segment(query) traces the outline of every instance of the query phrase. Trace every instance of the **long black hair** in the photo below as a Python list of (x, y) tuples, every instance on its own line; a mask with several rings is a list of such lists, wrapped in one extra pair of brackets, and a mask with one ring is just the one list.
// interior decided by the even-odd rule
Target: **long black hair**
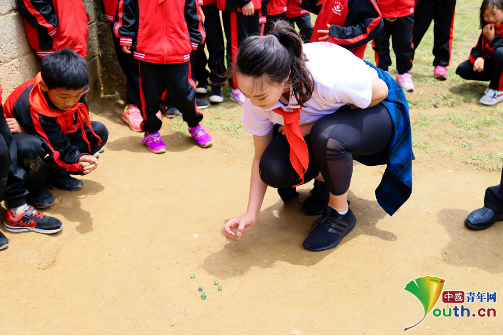
[(495, 7), (501, 10), (503, 10), (503, 0), (483, 0), (483, 1), (480, 8), (480, 27), (482, 30), (486, 24), (487, 26), (487, 22), (484, 19), (484, 14), (487, 9)]
[(298, 103), (303, 103), (311, 98), (314, 87), (314, 83), (306, 66), (306, 58), (303, 52), (302, 41), (301, 37), (289, 23), (285, 21), (279, 20), (273, 26), (269, 35), (265, 36), (251, 36), (244, 40), (239, 48), (236, 58), (233, 73), (240, 73), (246, 76), (257, 78), (261, 77), (265, 74), (270, 82), (274, 84), (282, 83), (289, 77), (289, 84)]

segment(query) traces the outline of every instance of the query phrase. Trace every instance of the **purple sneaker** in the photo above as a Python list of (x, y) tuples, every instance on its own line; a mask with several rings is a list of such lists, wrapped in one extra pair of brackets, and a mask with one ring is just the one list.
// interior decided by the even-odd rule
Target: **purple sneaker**
[(212, 137), (208, 134), (206, 129), (204, 128), (203, 128), (200, 124), (195, 127), (191, 128), (189, 126), (189, 132), (191, 135), (193, 139), (195, 139), (199, 146), (204, 148), (208, 147), (212, 145)]
[(241, 105), (244, 105), (245, 103), (245, 98), (243, 94), (240, 90), (240, 89), (235, 88), (237, 89), (232, 89), (230, 95), (230, 100), (235, 102)]
[(166, 147), (162, 140), (159, 132), (155, 132), (151, 133), (145, 132), (145, 135), (143, 141), (142, 139), (142, 143), (147, 145), (148, 149), (152, 152), (158, 154), (165, 153), (166, 151)]

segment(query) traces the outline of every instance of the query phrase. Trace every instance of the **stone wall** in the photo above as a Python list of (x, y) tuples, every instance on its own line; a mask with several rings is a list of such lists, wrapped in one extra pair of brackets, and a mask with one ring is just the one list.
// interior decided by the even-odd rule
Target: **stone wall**
[[(4, 89), (3, 100), (18, 86), (27, 80), (35, 76), (39, 70), (40, 64), (39, 60), (34, 51), (30, 46), (27, 40), (23, 19), (19, 14), (17, 8), (16, 0), (0, 0), (0, 83)], [(87, 96), (88, 102), (100, 96), (102, 88), (101, 76), (100, 51), (97, 16), (103, 16), (99, 5), (102, 2), (98, 0), (84, 0), (86, 9), (90, 15), (89, 28), (88, 51), (87, 59), (90, 75), (90, 90)]]

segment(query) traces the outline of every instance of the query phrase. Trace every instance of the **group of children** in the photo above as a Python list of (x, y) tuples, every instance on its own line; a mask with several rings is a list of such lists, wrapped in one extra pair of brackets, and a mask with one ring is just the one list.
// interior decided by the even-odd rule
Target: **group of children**
[[(445, 81), (451, 53), (455, 0), (308, 0), (103, 0), (103, 9), (110, 24), (119, 63), (127, 79), (127, 103), (122, 117), (132, 130), (144, 133), (143, 143), (154, 153), (164, 153), (166, 149), (159, 132), (162, 125), (162, 113), (169, 117), (181, 114), (190, 134), (201, 148), (211, 146), (212, 138), (201, 124), (204, 116), (198, 111), (210, 105), (196, 95), (209, 93), (210, 103), (223, 102), (222, 87), (226, 81), (231, 86), (230, 99), (245, 106), (250, 101), (240, 89), (244, 87), (249, 91), (253, 88), (239, 81), (248, 66), (235, 67), (239, 54), (246, 60), (242, 45), (251, 36), (265, 36), (271, 33), (280, 42), (273, 45), (281, 52), (285, 46), (299, 49), (299, 42), (324, 42), (343, 47), (362, 59), (368, 42), (373, 41), (377, 70), (367, 71), (365, 66), (353, 60), (354, 69), (360, 69), (362, 84), (379, 78), (390, 88), (394, 85), (386, 71), (390, 65), (389, 42), (391, 36), (397, 60), (397, 82), (406, 92), (414, 89), (410, 73), (414, 53), (432, 20), (434, 20), (434, 77)], [(0, 199), (5, 199), (9, 209), (5, 214), (4, 227), (11, 232), (30, 231), (52, 233), (60, 231), (63, 225), (58, 219), (46, 216), (34, 209), (51, 206), (54, 200), (48, 186), (70, 191), (82, 189), (84, 183), (70, 175), (88, 174), (98, 167), (97, 157), (109, 137), (105, 125), (90, 120), (85, 98), (88, 87), (88, 71), (86, 61), (89, 17), (82, 0), (18, 0), (18, 8), (25, 21), (27, 36), (30, 44), (42, 60), (40, 73), (17, 88), (4, 102), (0, 122), (0, 153), (2, 157)], [(483, 0), (480, 17), (481, 35), (468, 60), (458, 66), (456, 73), (466, 79), (491, 81), (480, 103), (491, 105), (503, 100), (503, 0)], [(335, 182), (341, 176), (335, 176), (329, 185), (319, 177), (302, 210), (310, 215), (323, 213), (333, 191), (340, 194), (350, 180)], [(264, 179), (277, 186), (283, 199), (292, 197), (291, 183), (275, 183), (264, 169)], [(300, 87), (291, 92), (291, 96), (301, 100), (291, 106), (303, 105), (301, 92), (309, 87), (305, 76), (297, 80)], [(349, 57), (341, 51), (332, 52), (325, 44), (323, 48), (307, 48), (313, 58), (317, 51), (343, 58)], [(402, 200), (386, 209), (391, 214), (407, 199), (409, 192), (408, 182), (403, 181), (405, 190)], [(265, 56), (250, 48), (251, 62), (262, 58), (264, 69), (270, 66)], [(383, 117), (383, 148), (389, 139), (389, 120)], [(318, 162), (319, 169), (330, 179), (330, 169)], [(347, 198), (337, 198), (337, 206), (343, 210)], [(7, 246), (7, 239), (0, 233), (0, 249)], [(259, 43), (255, 47), (271, 46), (271, 39)], [(276, 24), (277, 20), (285, 20), (292, 29)], [(371, 106), (355, 102), (356, 96), (348, 100), (358, 107)], [(311, 13), (318, 14), (315, 26), (311, 25)], [(299, 67), (305, 67), (304, 60), (293, 59)], [(298, 39), (293, 35), (295, 24), (300, 34)], [(254, 133), (258, 126), (244, 125)], [(271, 156), (271, 160), (280, 158), (279, 154)]]

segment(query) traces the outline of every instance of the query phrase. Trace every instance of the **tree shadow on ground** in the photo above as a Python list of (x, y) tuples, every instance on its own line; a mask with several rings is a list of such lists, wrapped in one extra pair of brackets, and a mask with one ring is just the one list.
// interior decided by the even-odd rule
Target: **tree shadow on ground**
[(80, 224), (74, 229), (81, 234), (85, 234), (93, 231), (93, 221), (90, 213), (82, 208), (80, 200), (91, 196), (96, 197), (96, 195), (104, 190), (104, 186), (97, 182), (92, 180), (84, 180), (84, 188), (78, 191), (64, 191), (57, 189), (53, 189), (52, 192), (55, 200), (54, 204), (50, 209), (51, 216), (54, 216), (58, 218), (65, 224), (61, 216), (68, 221), (76, 222)]
[(503, 246), (501, 243), (503, 240), (503, 225), (497, 222), (493, 227), (482, 231), (474, 231), (467, 228), (464, 224), (464, 220), (468, 216), (469, 212), (463, 209), (448, 208), (440, 211), (437, 213), (439, 223), (446, 228), (446, 232), (451, 236), (451, 242), (444, 247), (441, 252), (445, 262), (454, 266), (466, 268), (477, 268), (490, 272), (503, 273), (503, 265), (500, 258), (503, 254)]
[(361, 235), (371, 235), (387, 241), (393, 241), (397, 240), (396, 234), (376, 228), (380, 220), (384, 218), (386, 214), (377, 202), (357, 197), (351, 191), (348, 198), (351, 202), (351, 208), (358, 219), (356, 226), (343, 240), (336, 249), (320, 252), (312, 252), (304, 249), (302, 243), (307, 236), (312, 225), (319, 216), (306, 216), (301, 211), (302, 204), (307, 195), (308, 191), (303, 191), (302, 196), (286, 203), (281, 201), (270, 207), (261, 211), (259, 219), (253, 229), (247, 232), (239, 242), (228, 242), (219, 253), (211, 254), (206, 258), (201, 266), (205, 271), (221, 279), (239, 277), (253, 267), (269, 268), (279, 261), (301, 266), (310, 266), (318, 263), (331, 253), (336, 252), (343, 245)]

